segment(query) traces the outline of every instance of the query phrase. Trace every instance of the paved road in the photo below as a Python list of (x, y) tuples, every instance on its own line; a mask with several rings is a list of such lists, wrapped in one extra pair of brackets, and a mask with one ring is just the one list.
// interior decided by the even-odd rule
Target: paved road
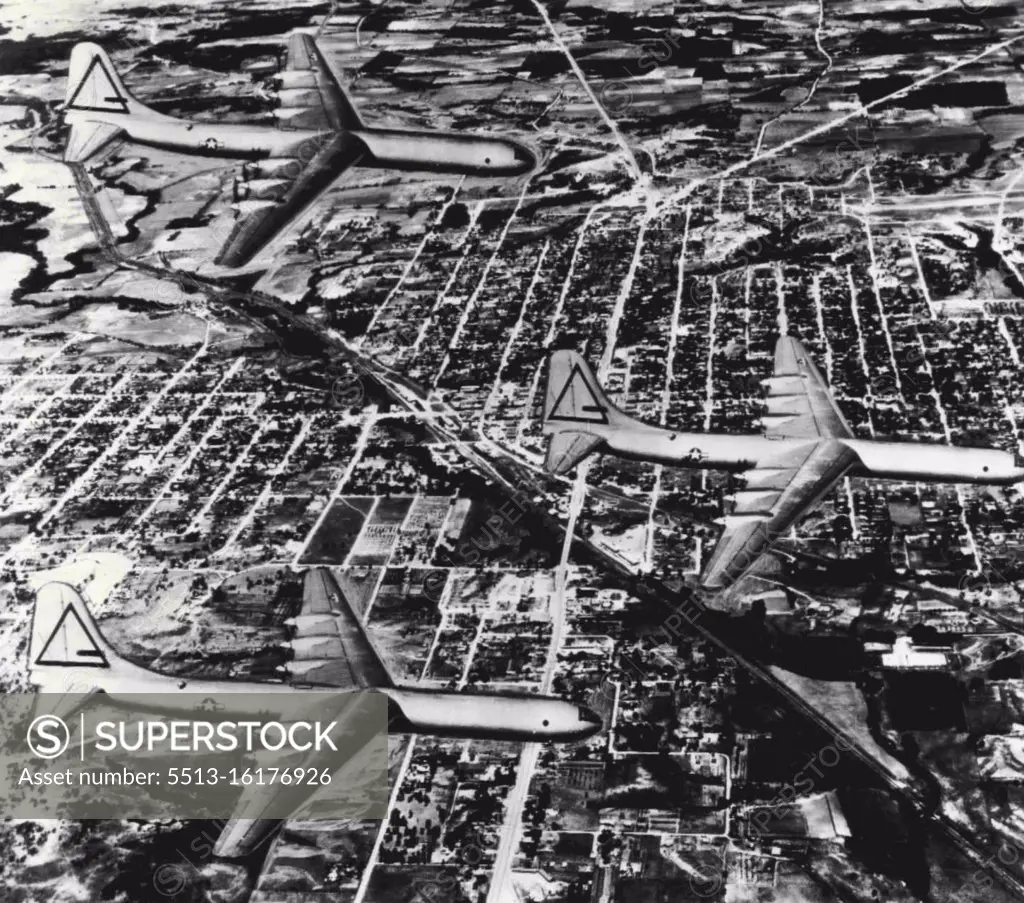
[[(542, 744), (529, 743), (524, 745), (517, 771), (516, 781), (506, 802), (505, 815), (486, 903), (518, 903), (518, 896), (512, 884), (512, 866), (519, 843), (523, 810)], [(541, 683), (541, 693), (550, 694), (557, 665), (557, 654), (562, 645), (565, 629), (565, 598), (568, 581), (572, 541), (586, 496), (586, 476), (588, 468), (585, 464), (578, 469), (570, 503), (568, 520), (560, 560), (555, 573), (555, 590), (551, 597), (549, 613), (552, 621), (552, 633)]]

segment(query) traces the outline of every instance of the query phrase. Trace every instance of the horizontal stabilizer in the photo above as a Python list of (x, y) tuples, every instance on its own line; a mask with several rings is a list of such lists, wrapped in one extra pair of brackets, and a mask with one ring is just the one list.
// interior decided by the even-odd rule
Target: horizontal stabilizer
[(583, 459), (597, 448), (604, 440), (599, 436), (588, 433), (572, 431), (564, 431), (551, 435), (545, 459), (545, 469), (556, 474), (564, 474), (570, 471)]
[(68, 163), (83, 163), (93, 158), (112, 151), (120, 142), (124, 133), (121, 128), (108, 123), (84, 120), (73, 122), (68, 142), (64, 152), (64, 161)]

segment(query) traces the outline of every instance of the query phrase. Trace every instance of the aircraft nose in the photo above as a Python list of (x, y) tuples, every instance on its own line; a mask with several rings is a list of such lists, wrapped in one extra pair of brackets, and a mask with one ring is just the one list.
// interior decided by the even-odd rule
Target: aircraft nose
[(604, 722), (600, 715), (587, 706), (578, 706), (578, 717), (585, 737), (591, 736), (601, 731), (604, 727)]
[(517, 168), (522, 172), (527, 172), (533, 170), (537, 164), (537, 159), (533, 151), (523, 145), (517, 143), (513, 145), (513, 155)]

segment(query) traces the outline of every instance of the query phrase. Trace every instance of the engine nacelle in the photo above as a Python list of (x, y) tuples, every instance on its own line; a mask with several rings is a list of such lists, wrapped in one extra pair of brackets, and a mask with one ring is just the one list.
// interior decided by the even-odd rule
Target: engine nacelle
[(759, 381), (767, 395), (791, 395), (804, 394), (805, 390), (805, 384), (802, 376), (794, 375), (786, 376), (770, 377)]
[(727, 528), (743, 527), (755, 523), (761, 523), (770, 520), (770, 515), (764, 514), (728, 514), (714, 519), (714, 523)]
[(760, 417), (759, 420), (762, 429), (769, 429), (780, 426), (795, 419), (799, 415), (793, 414), (767, 414)]
[(276, 179), (255, 179), (248, 181), (238, 182), (235, 187), (236, 200), (276, 200), (284, 195), (292, 183), (288, 180)]
[(314, 129), (318, 127), (317, 112), (307, 107), (277, 107), (272, 112), (273, 116), (277, 119), (283, 128), (305, 128)]
[(269, 200), (243, 200), (234, 202), (231, 206), (236, 211), (239, 216), (244, 217), (268, 208), (277, 206), (277, 202)]
[(774, 504), (778, 500), (780, 493), (776, 491), (746, 490), (741, 490), (725, 497), (726, 502), (731, 504), (731, 508), (728, 512), (729, 516), (748, 515), (770, 515)]
[(787, 395), (785, 396), (770, 396), (764, 400), (762, 407), (762, 415), (795, 415), (809, 413), (811, 409), (807, 395)]
[(292, 649), (295, 661), (305, 661), (317, 659), (335, 660), (344, 659), (346, 652), (337, 633), (332, 636), (313, 636), (297, 637), (284, 643), (284, 647)]
[(787, 468), (759, 468), (745, 472), (739, 479), (746, 490), (783, 490), (788, 486), (792, 471)]
[(281, 108), (301, 108), (306, 109), (319, 106), (321, 102), (321, 96), (319, 90), (315, 87), (291, 87), (282, 89), (277, 93)]
[(338, 664), (330, 659), (307, 659), (305, 660), (295, 660), (283, 666), (279, 666), (278, 670), (286, 672), (295, 678), (301, 679), (307, 677), (321, 669), (328, 669)]
[(308, 70), (286, 70), (278, 73), (274, 78), (283, 90), (301, 88), (317, 88), (317, 82), (314, 73)]
[(301, 171), (302, 165), (298, 159), (287, 157), (272, 157), (257, 161), (244, 163), (242, 169), (243, 179), (247, 180), (281, 178), (295, 179)]

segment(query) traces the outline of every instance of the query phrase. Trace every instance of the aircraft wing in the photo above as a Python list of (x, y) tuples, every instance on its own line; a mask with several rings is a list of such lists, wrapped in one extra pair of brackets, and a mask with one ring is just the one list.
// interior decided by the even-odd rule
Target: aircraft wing
[[(393, 683), (383, 663), (369, 641), (357, 616), (344, 597), (340, 586), (328, 568), (314, 568), (305, 573), (301, 609), (292, 622), (296, 632), (291, 644), (294, 654), (290, 667), (295, 678), (312, 683), (335, 686), (342, 690), (392, 687)], [(248, 855), (273, 836), (282, 820), (262, 817), (269, 800), (279, 800), (283, 794), (298, 807), (305, 803), (311, 786), (249, 786), (241, 793), (234, 815), (226, 824), (218, 839), (215, 851), (220, 856), (235, 857)], [(334, 776), (330, 786), (337, 788), (339, 781), (357, 794), (360, 784), (352, 777), (358, 773), (365, 749), (339, 764), (338, 752), (309, 753), (297, 766), (329, 770)], [(364, 695), (354, 694), (347, 706), (337, 717), (355, 724), (366, 720), (369, 709)]]
[(294, 658), (290, 665), (294, 677), (301, 681), (347, 689), (384, 688), (392, 687), (393, 683), (384, 664), (370, 642), (358, 618), (344, 597), (337, 581), (328, 568), (314, 568), (305, 574), (301, 611), (294, 620), (295, 635), (291, 642)]
[[(272, 805), (275, 813), (291, 809), (296, 818), (312, 817), (326, 809), (349, 812), (352, 818), (358, 818), (383, 802), (375, 798), (380, 770), (375, 768), (373, 758), (381, 755), (379, 727), (374, 716), (377, 708), (365, 693), (340, 698), (341, 707), (329, 715), (345, 728), (345, 736), (350, 739), (336, 751), (326, 746), (319, 750), (296, 755), (288, 768), (314, 769), (319, 777), (325, 771), (332, 777), (324, 786), (304, 780), (287, 784), (270, 781), (270, 772), (265, 769), (266, 782), (245, 785), (236, 803), (234, 814), (224, 825), (214, 848), (215, 855), (230, 858), (248, 856), (274, 835), (283, 819), (263, 817)], [(251, 767), (255, 773), (259, 760)]]
[(799, 340), (790, 336), (781, 336), (776, 346), (773, 376), (763, 382), (766, 390), (765, 405), (766, 412), (762, 420), (765, 437), (774, 438), (854, 438), (853, 432), (835, 402), (828, 385)]
[(279, 92), (280, 103), (276, 114), (288, 127), (331, 132), (361, 128), (361, 122), (353, 106), (325, 60), (311, 35), (303, 33), (295, 33), (290, 38), (285, 66), (281, 78), (282, 86)]
[(724, 517), (725, 529), (704, 571), (701, 581), (705, 587), (721, 589), (729, 586), (749, 571), (763, 554), (804, 514), (818, 503), (846, 473), (857, 460), (857, 455), (843, 443), (836, 441), (817, 441), (780, 455), (776, 460), (765, 462), (744, 473), (745, 488), (736, 494), (733, 510)]
[(264, 190), (262, 198), (237, 204), (235, 224), (215, 260), (218, 265), (229, 267), (243, 266), (298, 217), (347, 169), (356, 164), (366, 151), (360, 140), (344, 131), (310, 140), (317, 146), (307, 161), (295, 160), (293, 169), (285, 168), (282, 175)]

